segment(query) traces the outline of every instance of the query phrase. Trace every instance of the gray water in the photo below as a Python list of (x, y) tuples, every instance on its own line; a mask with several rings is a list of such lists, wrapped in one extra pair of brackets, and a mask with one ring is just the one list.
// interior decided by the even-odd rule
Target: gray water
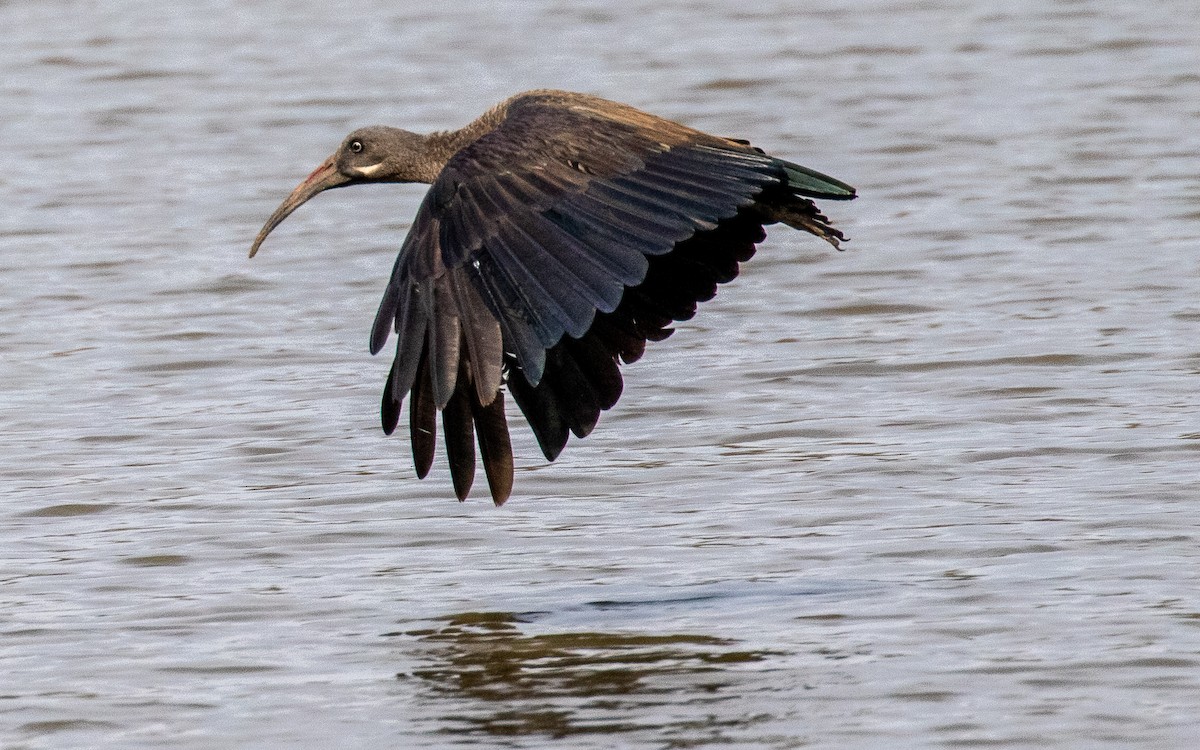
[[(1200, 732), (1199, 296), (1200, 13), (1193, 2), (912, 1), (608, 2), (1, 2), (0, 359), (0, 746), (5, 748), (762, 747), (1191, 747)], [(250, 262), (248, 244), (277, 202), (355, 126), (379, 122), (420, 130), (457, 127), (509, 94), (537, 86), (589, 91), (755, 144), (851, 182), (862, 198), (825, 208), (853, 239), (840, 254), (808, 235), (777, 228), (737, 281), (626, 372), (626, 394), (592, 434), (548, 466), (525, 429), (516, 430), (517, 492), (501, 510), (480, 496), (458, 505), (440, 461), (427, 481), (413, 477), (406, 440), (380, 434), (376, 409), (388, 361), (366, 354), (367, 330), (396, 250), (423, 191), (417, 186), (362, 187), (323, 195), (289, 219)]]

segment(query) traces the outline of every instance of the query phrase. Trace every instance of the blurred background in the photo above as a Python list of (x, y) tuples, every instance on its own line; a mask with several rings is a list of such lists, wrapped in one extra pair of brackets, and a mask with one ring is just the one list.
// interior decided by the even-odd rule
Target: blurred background
[[(1200, 22), (1193, 2), (776, 1), (420, 2), (203, 1), (183, 4), (0, 1), (0, 155), (0, 420), (0, 744), (6, 748), (501, 747), (1190, 747), (1200, 730), (1200, 637), (1197, 377)], [(423, 187), (392, 185), (333, 191), (307, 205), (276, 230), (253, 262), (245, 257), (254, 234), (281, 199), (355, 127), (380, 122), (419, 131), (459, 127), (508, 95), (540, 86), (591, 92), (758, 146), (856, 185), (860, 199), (823, 208), (852, 239), (839, 254), (812, 237), (776, 227), (737, 281), (626, 372), (624, 398), (551, 466), (515, 417), (516, 493), (501, 510), (482, 495), (458, 505), (440, 457), (427, 481), (414, 478), (406, 438), (382, 436), (376, 411), (389, 359), (366, 354), (368, 326)]]

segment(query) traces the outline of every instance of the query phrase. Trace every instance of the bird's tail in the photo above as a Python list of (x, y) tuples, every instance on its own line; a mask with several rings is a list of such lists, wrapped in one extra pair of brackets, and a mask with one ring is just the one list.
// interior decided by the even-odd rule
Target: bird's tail
[(791, 192), (800, 196), (833, 200), (850, 200), (856, 197), (856, 192), (853, 187), (837, 179), (800, 165), (779, 159), (778, 162), (787, 175), (787, 185)]
[(840, 250), (839, 244), (847, 239), (843, 233), (832, 225), (830, 221), (810, 199), (849, 200), (856, 197), (856, 189), (837, 179), (800, 165), (780, 159), (775, 160), (786, 176), (786, 183), (764, 196), (765, 200), (759, 206), (767, 221), (779, 222), (810, 233), (825, 240)]

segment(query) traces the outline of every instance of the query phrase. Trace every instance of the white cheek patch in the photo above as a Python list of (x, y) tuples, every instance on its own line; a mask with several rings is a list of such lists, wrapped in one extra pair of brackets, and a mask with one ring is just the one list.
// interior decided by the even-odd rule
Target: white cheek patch
[(369, 165), (364, 167), (356, 167), (355, 169), (356, 173), (363, 177), (370, 177), (382, 168), (382, 162), (373, 165)]

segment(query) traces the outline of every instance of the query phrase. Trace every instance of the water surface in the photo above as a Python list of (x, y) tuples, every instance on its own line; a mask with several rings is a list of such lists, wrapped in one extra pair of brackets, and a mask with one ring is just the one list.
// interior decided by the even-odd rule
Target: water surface
[[(598, 747), (1189, 747), (1200, 730), (1200, 639), (1197, 382), (1200, 46), (1192, 3), (760, 2), (324, 3), (217, 1), (158, 7), (136, 2), (3, 4), (0, 271), (7, 304), (0, 308), (0, 486), (6, 499), (0, 542), (0, 742), (6, 748), (554, 746)], [(626, 373), (626, 393), (593, 434), (547, 466), (527, 431), (517, 430), (517, 492), (500, 511), (479, 497), (459, 506), (440, 463), (425, 482), (414, 479), (405, 442), (380, 434), (375, 413), (388, 362), (366, 354), (367, 328), (421, 188), (386, 185), (324, 194), (280, 226), (254, 262), (244, 258), (251, 238), (278, 201), (355, 126), (382, 121), (419, 130), (459, 126), (511, 93), (540, 85), (586, 91), (632, 103), (713, 132), (739, 136), (857, 186), (860, 200), (826, 207), (853, 240), (838, 254), (813, 238), (777, 228), (736, 282)]]

